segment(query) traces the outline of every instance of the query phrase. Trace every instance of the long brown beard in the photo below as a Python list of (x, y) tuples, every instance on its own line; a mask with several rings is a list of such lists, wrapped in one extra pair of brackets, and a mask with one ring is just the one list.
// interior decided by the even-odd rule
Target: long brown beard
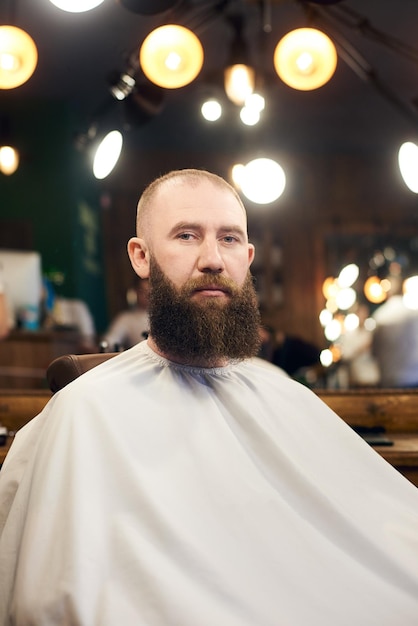
[[(204, 362), (209, 365), (223, 359), (244, 359), (257, 355), (260, 345), (259, 331), (260, 317), (253, 281), (249, 272), (242, 288), (237, 287), (235, 283), (218, 274), (207, 274), (196, 280), (190, 280), (178, 290), (166, 276), (152, 257), (150, 268), (150, 299), (149, 303), (150, 333), (157, 346), (164, 354), (186, 360), (191, 364)], [(231, 295), (226, 302), (217, 298), (208, 298), (197, 301), (192, 300), (191, 296), (195, 289), (210, 285), (222, 287)]]

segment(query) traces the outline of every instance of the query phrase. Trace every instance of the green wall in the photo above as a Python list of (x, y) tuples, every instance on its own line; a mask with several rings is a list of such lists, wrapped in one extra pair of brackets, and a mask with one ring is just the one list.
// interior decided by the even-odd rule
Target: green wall
[(0, 103), (0, 115), (9, 114), (13, 143), (20, 150), (21, 159), (19, 169), (11, 176), (0, 175), (0, 228), (2, 220), (26, 221), (30, 224), (33, 235), (33, 246), (42, 254), (43, 272), (63, 274), (64, 282), (56, 288), (60, 295), (84, 299), (89, 306), (99, 332), (103, 331), (107, 323), (101, 220), (99, 197), (100, 189), (86, 163), (85, 155), (76, 150), (73, 140), (78, 129), (77, 117), (67, 104), (52, 102), (13, 103), (5, 97)]

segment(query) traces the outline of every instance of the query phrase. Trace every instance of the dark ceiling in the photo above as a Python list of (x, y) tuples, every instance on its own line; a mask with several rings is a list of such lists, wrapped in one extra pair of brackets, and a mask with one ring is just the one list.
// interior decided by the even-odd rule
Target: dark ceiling
[[(301, 146), (310, 147), (323, 143), (325, 148), (353, 151), (384, 148), (387, 142), (399, 142), (415, 132), (418, 119), (414, 99), (418, 98), (418, 48), (414, 50), (418, 25), (418, 2), (414, 0), (344, 0), (333, 2), (231, 0), (225, 2), (201, 0), (182, 1), (175, 12), (146, 16), (131, 12), (116, 0), (105, 0), (102, 5), (86, 13), (68, 13), (57, 8), (47, 0), (19, 0), (12, 2), (0, 2), (0, 22), (10, 22), (10, 14), (16, 24), (29, 32), (38, 46), (39, 62), (34, 75), (24, 86), (0, 94), (0, 104), (43, 99), (65, 100), (87, 122), (106, 110), (121, 110), (125, 105), (112, 99), (109, 90), (110, 76), (122, 72), (148, 32), (154, 27), (174, 18), (196, 30), (205, 50), (204, 66), (200, 76), (188, 87), (164, 93), (164, 104), (147, 132), (163, 128), (165, 123), (177, 123), (191, 133), (190, 111), (198, 106), (199, 99), (218, 76), (227, 59), (232, 33), (226, 17), (237, 12), (244, 15), (246, 36), (258, 77), (263, 82), (267, 103), (264, 119), (257, 130), (249, 129), (248, 133), (282, 136), (284, 141), (292, 139)], [(272, 57), (275, 45), (289, 29), (308, 25), (319, 26), (334, 38), (340, 56), (335, 75), (326, 86), (311, 92), (296, 91), (283, 84), (274, 72)], [(144, 82), (138, 72), (139, 85)], [(271, 33), (265, 27), (271, 23)]]

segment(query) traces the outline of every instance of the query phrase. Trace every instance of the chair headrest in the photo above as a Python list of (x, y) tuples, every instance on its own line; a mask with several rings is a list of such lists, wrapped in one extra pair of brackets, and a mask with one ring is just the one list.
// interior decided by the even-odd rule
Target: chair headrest
[(58, 391), (79, 376), (96, 366), (113, 357), (119, 353), (95, 353), (93, 354), (80, 354), (82, 355), (69, 354), (58, 357), (51, 362), (47, 369), (46, 377), (50, 390), (54, 393)]

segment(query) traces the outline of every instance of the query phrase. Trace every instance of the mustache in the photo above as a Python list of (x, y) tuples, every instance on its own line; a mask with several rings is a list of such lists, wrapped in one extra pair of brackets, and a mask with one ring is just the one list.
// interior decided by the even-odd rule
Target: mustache
[(183, 295), (190, 295), (196, 291), (213, 288), (217, 288), (232, 296), (240, 292), (241, 288), (232, 280), (219, 274), (208, 274), (208, 275), (188, 280), (182, 287), (181, 291)]

